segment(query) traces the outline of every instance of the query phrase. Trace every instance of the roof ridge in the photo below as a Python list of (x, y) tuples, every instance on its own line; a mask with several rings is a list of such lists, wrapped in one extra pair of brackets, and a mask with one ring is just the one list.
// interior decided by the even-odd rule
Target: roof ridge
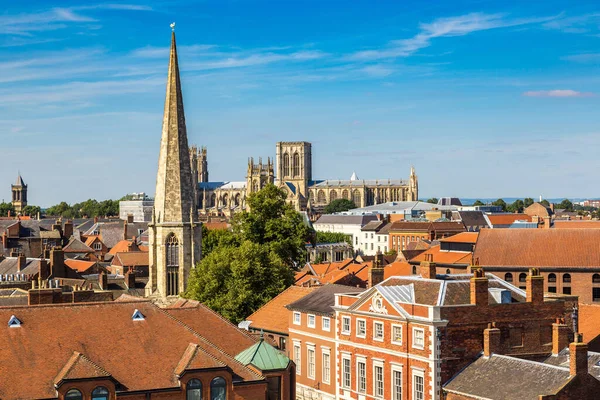
[(526, 363), (538, 366), (548, 367), (556, 369), (567, 372), (569, 372), (569, 368), (557, 366), (558, 365), (549, 364), (541, 362), (519, 358), (517, 357), (505, 355), (500, 354), (492, 353), (492, 355), (487, 358), (497, 357), (505, 359), (515, 360)]
[[(99, 306), (99, 305), (106, 306), (115, 306), (123, 304), (152, 303), (151, 301), (144, 298), (138, 298), (140, 299), (115, 302), (115, 301), (110, 302), (104, 301), (89, 302), (75, 303), (57, 303), (47, 304), (25, 305), (18, 305), (0, 306), (0, 310), (15, 309), (33, 309), (40, 308), (63, 307), (67, 308), (70, 307), (76, 307)], [(83, 280), (81, 279), (73, 279), (76, 280)]]
[[(292, 288), (299, 288), (308, 292), (310, 292), (314, 291), (315, 287), (309, 287), (290, 285), (292, 286), (290, 286), (263, 305), (257, 310), (244, 319), (246, 320), (250, 320), (249, 318), (255, 314), (263, 308), (274, 301), (285, 293)], [(316, 277), (314, 278), (318, 278), (318, 276), (312, 275), (310, 275)]]

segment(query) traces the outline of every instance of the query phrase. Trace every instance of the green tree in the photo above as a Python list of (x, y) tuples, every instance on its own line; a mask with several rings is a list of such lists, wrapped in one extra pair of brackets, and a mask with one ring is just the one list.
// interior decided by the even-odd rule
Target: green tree
[(317, 231), (315, 236), (315, 240), (310, 241), (315, 244), (324, 243), (338, 243), (345, 242), (352, 245), (352, 236), (343, 233), (335, 232), (323, 232)]
[(438, 202), (438, 198), (429, 198), (426, 202), (428, 203), (437, 204)]
[(502, 199), (497, 199), (496, 201), (492, 202), (492, 205), (496, 206), (500, 206), (502, 209), (502, 211), (506, 211), (507, 207), (507, 206), (506, 202)]
[(544, 199), (541, 201), (540, 202), (540, 203), (547, 207), (550, 207), (550, 204), (548, 200)]
[(341, 198), (343, 199), (337, 199), (330, 202), (324, 209), (324, 214), (331, 214), (333, 213), (347, 211), (351, 209), (357, 208), (354, 202), (350, 200)]
[(524, 202), (524, 207), (526, 208), (530, 206), (534, 203), (534, 200), (531, 198), (526, 198), (522, 201)]
[(9, 211), (11, 215), (15, 215), (15, 211), (13, 206), (12, 203), (7, 203), (3, 202), (1, 203), (0, 204), (0, 217), (4, 217), (8, 216)]
[(506, 206), (507, 211), (515, 213), (522, 213), (524, 208), (524, 203), (522, 200), (518, 199), (511, 203), (512, 204)]
[(482, 202), (483, 201), (477, 200), (472, 204), (475, 206), (481, 206), (486, 205)]
[(239, 244), (239, 242), (232, 232), (226, 229), (214, 229), (208, 230), (204, 224), (202, 227), (202, 256), (206, 257), (216, 248), (220, 246), (223, 247), (237, 247)]
[(397, 251), (393, 249), (391, 249), (384, 253), (385, 256), (395, 256), (397, 255)]
[(266, 245), (245, 240), (239, 247), (219, 246), (212, 250), (191, 272), (188, 288), (185, 296), (202, 302), (234, 323), (238, 323), (293, 283), (294, 272)]
[(24, 207), (22, 211), (22, 214), (28, 216), (37, 216), (38, 212), (41, 214), (41, 208), (38, 206), (30, 205), (28, 205)]
[(572, 202), (570, 200), (566, 199), (565, 199), (560, 203), (558, 204), (557, 208), (561, 209), (565, 209), (567, 211), (572, 211), (574, 210), (574, 206)]
[(235, 215), (232, 221), (232, 230), (240, 242), (247, 240), (254, 243), (268, 245), (288, 266), (301, 265), (306, 258), (305, 244), (310, 241), (311, 233), (309, 228), (304, 222), (304, 218), (286, 200), (287, 195), (284, 191), (273, 185), (268, 185), (261, 190), (250, 195), (247, 200), (249, 210)]

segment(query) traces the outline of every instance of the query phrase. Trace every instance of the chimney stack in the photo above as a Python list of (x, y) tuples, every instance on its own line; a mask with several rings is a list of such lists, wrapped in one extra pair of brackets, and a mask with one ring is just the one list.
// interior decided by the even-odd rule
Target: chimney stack
[(551, 217), (549, 216), (543, 218), (544, 220), (544, 229), (547, 229), (551, 228)]
[(583, 343), (582, 334), (576, 333), (574, 337), (574, 342), (569, 345), (570, 357), (570, 376), (583, 375), (588, 375), (588, 347), (586, 343)]
[(124, 275), (124, 282), (128, 289), (133, 289), (135, 288), (135, 273), (132, 269), (128, 269), (126, 273)]
[(426, 254), (426, 259), (420, 263), (420, 268), (419, 266), (421, 278), (422, 277), (426, 279), (436, 279), (436, 265), (433, 261), (433, 255), (431, 254)]
[(2, 234), (1, 239), (3, 248), (5, 249), (9, 246), (7, 246), (8, 240), (6, 231), (5, 230)]
[(64, 253), (61, 247), (56, 246), (51, 249), (50, 254), (50, 273), (53, 278), (62, 278), (66, 277), (66, 268), (64, 262)]
[[(128, 224), (128, 220), (125, 220), (123, 226), (123, 235), (122, 240), (127, 240), (128, 238), (127, 232)], [(129, 217), (128, 218), (129, 220)]]
[(531, 302), (535, 304), (539, 304), (544, 302), (544, 280), (543, 276), (541, 276), (538, 268), (531, 268), (527, 277), (526, 278), (526, 301)]
[(569, 330), (563, 319), (557, 319), (555, 323), (552, 324), (552, 355), (556, 356), (565, 348), (569, 345)]
[(488, 279), (485, 275), (482, 267), (476, 266), (471, 266), (471, 270), (473, 271), (473, 276), (470, 280), (470, 296), (471, 304), (479, 306), (488, 306)]
[(20, 272), (26, 268), (27, 262), (26, 257), (22, 254), (21, 253), (18, 257), (17, 266), (17, 272)]
[(64, 225), (64, 231), (63, 236), (67, 239), (69, 239), (72, 235), (73, 237), (73, 223), (71, 220), (67, 220)]
[(501, 337), (501, 333), (500, 329), (496, 328), (495, 323), (490, 323), (484, 331), (484, 357), (490, 357), (494, 353), (499, 354), (500, 350)]
[(108, 278), (105, 272), (104, 271), (100, 271), (98, 275), (98, 283), (101, 290), (108, 290)]

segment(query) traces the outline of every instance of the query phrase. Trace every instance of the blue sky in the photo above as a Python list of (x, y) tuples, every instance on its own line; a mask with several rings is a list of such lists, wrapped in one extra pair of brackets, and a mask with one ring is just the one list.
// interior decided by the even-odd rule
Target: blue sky
[(190, 144), (208, 145), (210, 180), (244, 180), (248, 156), (274, 156), (275, 141), (304, 140), (312, 142), (315, 178), (348, 179), (354, 169), (361, 178), (406, 178), (413, 164), (419, 177), (421, 196), (498, 197), (504, 196), (599, 197), (598, 174), (600, 167), (600, 6), (594, 1), (392, 1), (284, 0), (99, 2), (51, 1), (0, 2), (0, 158), (0, 199), (10, 199), (10, 187), (19, 169), (30, 188), (30, 203), (46, 206), (62, 201), (75, 202), (90, 198), (117, 198), (129, 192), (154, 192), (168, 59), (169, 23), (175, 21)]

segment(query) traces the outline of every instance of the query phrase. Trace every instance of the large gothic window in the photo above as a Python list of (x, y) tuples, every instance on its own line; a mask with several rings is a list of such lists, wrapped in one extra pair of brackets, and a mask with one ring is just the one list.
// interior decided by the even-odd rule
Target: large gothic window
[(355, 189), (352, 194), (352, 200), (355, 204), (357, 207), (361, 207), (361, 195), (359, 190), (357, 189)]
[(343, 190), (342, 193), (342, 198), (345, 199), (350, 200), (349, 198), (349, 194), (348, 190)]
[(290, 175), (290, 158), (288, 153), (285, 153), (283, 156), (283, 176), (285, 177), (289, 177)]
[(168, 238), (166, 244), (166, 251), (167, 283), (167, 296), (178, 295), (179, 291), (179, 244), (177, 239), (175, 235), (171, 234)]
[(324, 191), (323, 190), (319, 190), (317, 194), (317, 202), (318, 204), (322, 204), (326, 203), (326, 196)]
[(337, 198), (337, 192), (334, 190), (333, 189), (330, 193), (330, 202), (336, 200)]
[(214, 207), (216, 204), (216, 194), (213, 193), (211, 196), (210, 201), (209, 207), (210, 205), (210, 207)]
[(295, 177), (299, 177), (300, 175), (300, 157), (298, 153), (295, 153), (293, 156), (293, 176)]
[(222, 205), (223, 207), (227, 207), (228, 205), (228, 195), (226, 194), (224, 194), (222, 198)]

